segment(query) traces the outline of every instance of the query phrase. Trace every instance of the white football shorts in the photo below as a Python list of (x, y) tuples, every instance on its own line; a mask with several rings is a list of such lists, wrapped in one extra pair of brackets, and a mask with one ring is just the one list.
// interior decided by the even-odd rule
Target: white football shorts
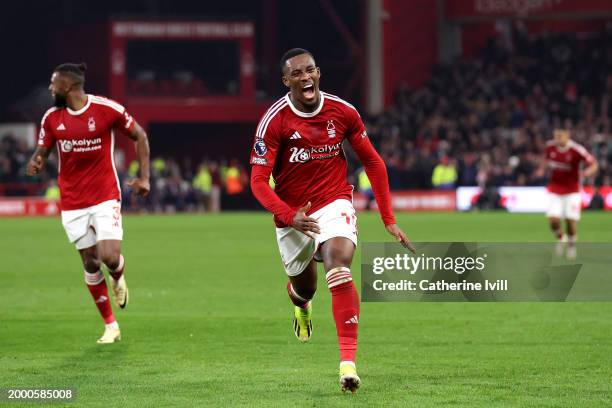
[(562, 219), (566, 219), (578, 221), (581, 215), (581, 194), (579, 193), (561, 194), (549, 193), (549, 204), (546, 216)]
[(314, 240), (292, 227), (276, 228), (276, 236), (283, 265), (288, 276), (295, 276), (303, 272), (313, 258), (317, 261), (322, 261), (319, 252), (319, 248), (322, 243), (334, 237), (344, 237), (350, 239), (356, 247), (357, 243), (357, 228), (355, 211), (351, 202), (345, 199), (338, 199), (309, 215), (318, 221), (320, 232)]
[(62, 211), (61, 213), (62, 223), (70, 242), (75, 244), (77, 250), (88, 248), (94, 246), (98, 241), (105, 240), (122, 240), (123, 236), (121, 209), (121, 203), (116, 200), (110, 200), (87, 208), (74, 210)]

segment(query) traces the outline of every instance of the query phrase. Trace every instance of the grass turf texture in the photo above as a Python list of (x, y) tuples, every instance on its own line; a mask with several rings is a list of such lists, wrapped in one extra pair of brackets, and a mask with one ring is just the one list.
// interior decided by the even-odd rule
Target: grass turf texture
[[(124, 216), (126, 271), (132, 301), (126, 311), (114, 310), (122, 328), (123, 342), (102, 347), (94, 342), (102, 332), (102, 322), (84, 285), (79, 258), (73, 247), (67, 244), (59, 219), (0, 219), (2, 236), (0, 286), (0, 387), (74, 387), (77, 391), (77, 402), (67, 406), (396, 406), (589, 406), (612, 405), (612, 356), (611, 303), (392, 303), (362, 304), (358, 366), (364, 384), (357, 395), (342, 395), (337, 384), (338, 353), (328, 291), (320, 272), (319, 292), (314, 301), (314, 333), (310, 344), (299, 344), (291, 332), (292, 310), (285, 291), (286, 279), (281, 267), (270, 216), (261, 212), (216, 215)], [(397, 219), (414, 241), (551, 241), (542, 215), (511, 215), (503, 213), (453, 214), (401, 214)], [(612, 217), (608, 214), (584, 214), (579, 233), (581, 241), (612, 242)], [(369, 242), (390, 240), (375, 213), (359, 215), (360, 239)], [(352, 268), (358, 270), (358, 252)]]

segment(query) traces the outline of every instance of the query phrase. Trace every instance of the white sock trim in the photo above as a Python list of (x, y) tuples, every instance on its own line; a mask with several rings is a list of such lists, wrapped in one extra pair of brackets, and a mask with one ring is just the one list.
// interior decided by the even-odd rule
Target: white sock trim
[(347, 361), (341, 361), (340, 364), (340, 368), (343, 365), (347, 365), (345, 364), (352, 365), (356, 370), (356, 366), (355, 362), (346, 360)]
[(347, 282), (352, 281), (351, 270), (346, 267), (337, 267), (330, 270), (326, 273), (326, 279), (328, 286), (330, 289), (343, 283)]
[(84, 278), (87, 285), (91, 286), (96, 285), (104, 281), (104, 276), (101, 270), (96, 271), (98, 272), (93, 273), (93, 274), (86, 271), (84, 271)]

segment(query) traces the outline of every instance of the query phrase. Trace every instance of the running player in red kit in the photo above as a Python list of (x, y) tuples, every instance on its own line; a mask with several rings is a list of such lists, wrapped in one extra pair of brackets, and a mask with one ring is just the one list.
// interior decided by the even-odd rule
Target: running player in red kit
[[(361, 382), (356, 371), (355, 360), (360, 309), (358, 294), (353, 282), (350, 268), (357, 241), (356, 215), (352, 203), (352, 187), (347, 180), (347, 164), (341, 142), (348, 140), (361, 161), (371, 182), (379, 209), (387, 231), (406, 247), (414, 252), (412, 245), (403, 231), (396, 225), (391, 205), (386, 166), (370, 143), (362, 120), (353, 106), (338, 97), (319, 90), (320, 72), (311, 53), (303, 49), (291, 49), (281, 59), (282, 81), (290, 92), (272, 105), (259, 122), (250, 161), (252, 165), (251, 187), (255, 196), (264, 207), (273, 213), (279, 250), (289, 281), (287, 287), (289, 297), (295, 306), (293, 326), (295, 334), (300, 341), (308, 341), (312, 333), (311, 302), (317, 288), (317, 267), (315, 261), (323, 262), (327, 284), (331, 292), (332, 306), (340, 352), (340, 384), (343, 391), (356, 391)], [(270, 174), (274, 177), (275, 189), (271, 189), (268, 183)]]
[[(598, 164), (594, 157), (581, 145), (570, 139), (570, 131), (566, 129), (554, 129), (554, 140), (547, 142), (545, 156), (546, 163), (550, 172), (550, 178), (548, 186), (549, 196), (549, 207), (547, 213), (551, 228), (557, 240), (556, 251), (558, 256), (562, 256), (566, 241), (567, 245), (566, 257), (570, 260), (576, 259), (577, 253), (576, 247), (577, 237), (577, 223), (580, 218), (581, 210), (580, 177), (581, 163), (585, 163), (586, 167), (582, 173), (584, 177), (591, 177), (598, 171)], [(562, 219), (566, 219), (567, 235), (564, 234), (561, 224)]]
[(110, 304), (105, 278), (101, 270), (102, 262), (108, 269), (115, 302), (120, 308), (126, 307), (129, 299), (124, 273), (124, 259), (121, 253), (121, 242), (123, 235), (121, 212), (121, 191), (114, 161), (115, 129), (125, 132), (135, 142), (140, 168), (140, 177), (127, 182), (138, 195), (146, 195), (149, 191), (149, 147), (146, 133), (120, 104), (102, 97), (86, 94), (84, 88), (86, 65), (67, 63), (59, 66), (53, 71), (49, 88), (56, 104), (46, 112), (42, 119), (37, 148), (28, 164), (27, 175), (35, 175), (41, 171), (52, 148), (56, 145), (59, 158), (59, 172), (58, 181), (61, 197), (61, 214), (62, 222), (70, 242), (74, 243), (81, 256), (86, 284), (105, 323), (105, 330), (98, 343), (112, 343), (122, 338)]

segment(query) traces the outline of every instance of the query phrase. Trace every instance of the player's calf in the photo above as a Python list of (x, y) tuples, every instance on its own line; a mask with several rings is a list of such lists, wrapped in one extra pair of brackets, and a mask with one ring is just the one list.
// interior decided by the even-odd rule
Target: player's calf
[(117, 323), (113, 314), (108, 295), (107, 285), (102, 272), (99, 270), (94, 273), (84, 272), (85, 282), (97, 308), (105, 323), (105, 331), (103, 335), (98, 341), (98, 343), (103, 344), (112, 343), (120, 339), (120, 333), (118, 323)]
[(560, 220), (556, 218), (550, 218), (549, 225), (550, 223), (550, 228), (557, 240), (561, 240), (563, 236), (563, 232), (561, 226)]
[(577, 256), (577, 235), (573, 234), (575, 235), (568, 235), (567, 248), (566, 257), (569, 261), (573, 261), (576, 260)]
[(352, 279), (351, 270), (347, 267), (337, 267), (328, 271), (326, 275), (326, 280), (332, 296), (332, 309), (336, 326), (341, 361), (349, 361), (354, 362), (356, 354), (360, 308), (358, 294)]
[(120, 254), (117, 261), (113, 258), (112, 262), (106, 263), (105, 261), (105, 265), (107, 266), (109, 273), (114, 280), (119, 280), (123, 275), (124, 270), (125, 266), (125, 261), (123, 255)]
[(326, 280), (332, 296), (332, 308), (337, 331), (338, 341), (340, 353), (340, 383), (342, 391), (349, 391), (355, 392), (360, 384), (360, 380), (357, 375), (355, 366), (360, 308), (358, 294), (353, 282), (351, 272), (348, 267), (337, 267), (329, 270), (326, 275)]
[(101, 263), (97, 255), (97, 250), (95, 246), (79, 250), (79, 254), (80, 254), (83, 266), (85, 271), (91, 274), (94, 274), (100, 271)]
[(566, 258), (571, 261), (574, 261), (577, 257), (577, 220), (571, 219), (566, 219), (567, 237), (567, 245)]
[(287, 289), (288, 295), (291, 301), (296, 307), (303, 308), (307, 307), (314, 296), (316, 288), (312, 289), (300, 289), (300, 293), (297, 292), (291, 281), (289, 281), (287, 285)]
[(110, 284), (111, 282), (111, 288), (113, 292), (113, 298), (116, 305), (123, 309), (127, 306), (129, 299), (129, 292), (125, 278), (124, 274), (125, 262), (123, 255), (120, 255), (118, 265), (113, 269), (109, 268), (109, 273), (111, 276)]
[(306, 342), (312, 337), (312, 308), (311, 301), (314, 294), (314, 290), (309, 291), (302, 295), (296, 291), (291, 282), (288, 282), (287, 289), (289, 297), (294, 305), (294, 314), (292, 326), (295, 335), (299, 341)]
[(563, 256), (567, 239), (567, 236), (563, 232), (561, 225), (560, 219), (554, 217), (550, 217), (549, 222), (550, 228), (554, 235), (557, 241), (555, 245), (555, 254), (559, 257)]
[(122, 262), (123, 264), (123, 256), (119, 253), (117, 254), (113, 253), (107, 254), (101, 253), (100, 257), (102, 262), (108, 267), (109, 272), (122, 271), (123, 267)]

